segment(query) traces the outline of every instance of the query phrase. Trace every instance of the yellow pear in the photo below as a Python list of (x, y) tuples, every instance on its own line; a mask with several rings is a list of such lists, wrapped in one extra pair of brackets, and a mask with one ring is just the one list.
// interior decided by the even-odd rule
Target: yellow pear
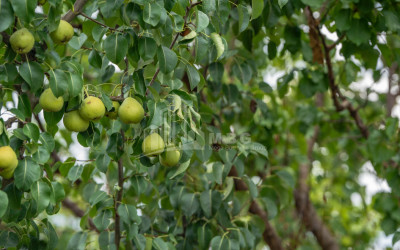
[(12, 34), (9, 40), (12, 48), (16, 53), (21, 54), (25, 54), (32, 50), (35, 40), (33, 36), (29, 31), (28, 29), (24, 28), (22, 28)]
[(114, 111), (108, 112), (107, 111), (105, 115), (109, 118), (112, 119), (116, 119), (118, 115), (118, 110), (120, 106), (119, 102), (115, 101), (113, 101), (112, 104), (114, 108)]
[(83, 119), (90, 121), (97, 121), (101, 119), (104, 116), (105, 112), (105, 107), (103, 103), (99, 98), (92, 96), (88, 96), (88, 97), (84, 99), (79, 110), (79, 113)]
[(57, 44), (65, 44), (69, 42), (73, 36), (74, 35), (74, 31), (73, 28), (70, 23), (67, 22), (63, 20), (61, 20), (57, 29), (50, 34), (51, 37), (53, 41)]
[(145, 156), (155, 156), (161, 154), (164, 150), (165, 145), (164, 142), (163, 138), (157, 133), (152, 133), (145, 138), (142, 144), (142, 150)]
[(47, 88), (41, 95), (39, 101), (39, 103), (43, 109), (44, 110), (50, 112), (57, 112), (61, 110), (64, 104), (64, 100), (62, 96), (58, 97), (59, 98), (55, 97), (51, 89), (49, 88)]
[(162, 165), (166, 167), (171, 167), (176, 165), (179, 161), (181, 154), (179, 150), (178, 150), (174, 147), (167, 147), (165, 151), (161, 154), (159, 156), (159, 160), (161, 164)]
[(87, 130), (89, 126), (89, 121), (85, 120), (80, 116), (78, 111), (76, 110), (69, 112), (64, 114), (63, 122), (65, 127), (70, 131), (78, 132), (82, 132)]
[(140, 122), (143, 119), (144, 115), (144, 110), (141, 104), (135, 99), (131, 97), (129, 97), (125, 99), (121, 105), (118, 110), (118, 116), (120, 117), (121, 121), (127, 124), (136, 124)]
[(18, 164), (18, 160), (16, 158), (16, 166), (8, 169), (4, 169), (1, 171), (0, 172), (0, 176), (1, 176), (6, 179), (8, 179), (12, 178), (15, 170)]
[(14, 168), (18, 165), (18, 162), (17, 157), (13, 149), (9, 146), (4, 146), (0, 147), (0, 170), (6, 170)]

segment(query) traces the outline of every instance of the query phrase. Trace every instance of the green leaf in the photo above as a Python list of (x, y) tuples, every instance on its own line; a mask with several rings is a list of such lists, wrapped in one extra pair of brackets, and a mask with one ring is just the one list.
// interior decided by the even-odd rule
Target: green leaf
[(55, 144), (54, 138), (47, 132), (43, 132), (42, 134), (41, 132), (39, 139), (43, 146), (50, 152), (52, 152), (54, 150)]
[(71, 237), (69, 241), (66, 249), (69, 250), (85, 250), (87, 236), (87, 232), (78, 232)]
[(210, 226), (206, 223), (205, 223), (200, 227), (198, 227), (197, 232), (197, 241), (198, 239), (200, 249), (208, 249), (208, 247), (212, 238), (212, 231), (210, 230)]
[(92, 194), (89, 200), (89, 204), (92, 206), (94, 206), (100, 202), (101, 202), (107, 199), (108, 198), (108, 194), (106, 192), (102, 191), (99, 190)]
[(66, 75), (68, 82), (68, 88), (69, 96), (70, 98), (78, 96), (81, 92), (83, 87), (83, 80), (81, 76), (77, 74), (70, 72)]
[(26, 123), (23, 128), (23, 131), (25, 135), (36, 142), (39, 140), (40, 134), (39, 128), (35, 124), (31, 123)]
[(30, 23), (30, 22), (33, 18), (35, 14), (35, 9), (37, 5), (37, 0), (12, 0), (11, 3), (14, 11), (17, 17), (26, 23)]
[(353, 19), (351, 25), (351, 27), (347, 33), (347, 37), (348, 37), (350, 41), (354, 42), (357, 45), (365, 44), (369, 41), (371, 33), (370, 34), (370, 29), (368, 25), (368, 21), (364, 19)]
[(193, 215), (199, 208), (199, 203), (197, 195), (192, 193), (187, 193), (183, 194), (180, 204), (185, 216), (189, 217)]
[(93, 221), (96, 227), (99, 231), (101, 231), (106, 230), (110, 223), (110, 219), (112, 218), (112, 211), (107, 209), (108, 210), (104, 210), (100, 211), (96, 217), (94, 217)]
[(6, 193), (4, 191), (0, 190), (0, 218), (2, 218), (2, 217), (5, 213), (7, 209), (8, 205), (9, 202), (8, 197)]
[(154, 239), (153, 238), (152, 245), (153, 247), (158, 250), (163, 250), (168, 249), (168, 247), (166, 243), (162, 240), (163, 239), (159, 237)]
[(96, 166), (98, 170), (104, 173), (106, 173), (109, 165), (111, 161), (111, 158), (106, 154), (100, 154), (96, 159)]
[(200, 76), (197, 70), (194, 66), (190, 65), (187, 65), (187, 73), (189, 80), (191, 90), (193, 90), (199, 84), (200, 80)]
[(3, 230), (0, 234), (0, 246), (4, 247), (5, 248), (12, 248), (17, 246), (19, 242), (19, 238), (17, 234), (13, 232), (7, 230)]
[(211, 190), (206, 190), (201, 193), (200, 198), (200, 204), (202, 209), (204, 213), (207, 218), (212, 218), (213, 216), (218, 210), (221, 205), (222, 201), (222, 197), (220, 193), (218, 191), (209, 189)]
[(397, 243), (399, 240), (400, 242), (400, 231), (396, 231), (393, 236), (392, 240), (392, 244), (394, 247), (395, 243)]
[(335, 24), (338, 30), (342, 31), (346, 31), (351, 28), (351, 19), (352, 11), (349, 9), (342, 9), (334, 16)]
[(157, 44), (154, 39), (153, 39), (149, 37), (142, 37), (139, 41), (138, 45), (140, 57), (145, 61), (155, 58), (153, 57), (155, 56), (157, 49)]
[(50, 154), (48, 150), (43, 146), (39, 146), (37, 151), (33, 154), (32, 159), (38, 163), (39, 164), (44, 164), (49, 160), (50, 156)]
[(32, 92), (36, 92), (38, 90), (42, 88), (43, 84), (44, 76), (44, 72), (40, 65), (36, 62), (32, 62), (28, 61), (22, 64), (19, 69), (19, 73), (21, 76), (28, 84), (31, 88)]
[(114, 242), (115, 238), (115, 232), (105, 231), (100, 233), (98, 240), (100, 248), (100, 250), (116, 250), (116, 247)]
[(52, 68), (49, 72), (50, 76), (50, 87), (53, 93), (56, 97), (63, 96), (64, 93), (68, 91), (68, 82), (67, 77), (65, 72), (59, 69), (53, 70)]
[(14, 21), (14, 15), (12, 7), (9, 1), (7, 0), (4, 0), (0, 1), (0, 14), (1, 18), (0, 27), (0, 32), (6, 30)]
[(140, 223), (141, 219), (140, 218), (137, 214), (137, 210), (135, 206), (127, 204), (120, 204), (118, 207), (118, 214), (119, 214), (122, 221), (128, 224), (132, 223), (133, 222)]
[(18, 165), (14, 173), (14, 180), (17, 187), (19, 189), (23, 191), (28, 191), (32, 184), (38, 180), (39, 180), (41, 172), (40, 166), (29, 157), (25, 157), (24, 159), (20, 160), (19, 161)]
[(102, 58), (98, 52), (93, 48), (89, 54), (88, 58), (89, 64), (95, 68), (101, 68), (102, 66)]
[(160, 71), (165, 74), (167, 74), (173, 71), (175, 68), (178, 61), (178, 59), (176, 53), (168, 48), (164, 46), (162, 46), (158, 48), (157, 52), (157, 56), (159, 64)]
[(301, 2), (302, 2), (306, 5), (308, 5), (314, 8), (320, 8), (324, 1), (325, 0), (301, 0)]
[(181, 164), (180, 165), (179, 167), (169, 179), (172, 179), (181, 174), (185, 172), (189, 168), (190, 164), (190, 160), (187, 161)]
[(79, 50), (83, 45), (87, 39), (87, 35), (84, 33), (82, 33), (78, 36), (73, 36), (71, 40), (68, 42), (69, 46), (70, 46), (76, 50)]
[(75, 182), (76, 180), (80, 178), (83, 171), (84, 166), (82, 165), (74, 165), (69, 171), (67, 177), (71, 182)]
[(118, 161), (119, 159), (122, 155), (124, 151), (123, 152), (123, 147), (124, 143), (123, 139), (120, 133), (119, 132), (111, 135), (108, 142), (106, 150), (107, 153), (113, 160)]
[(291, 172), (290, 172), (287, 170), (281, 170), (276, 173), (276, 174), (287, 186), (293, 189), (294, 189), (295, 185), (296, 182), (294, 177)]
[(151, 129), (155, 129), (162, 125), (164, 121), (165, 117), (165, 113), (167, 110), (167, 104), (164, 102), (157, 102), (149, 101), (148, 106), (149, 111), (150, 109), (150, 121), (149, 128)]
[(51, 190), (48, 184), (42, 181), (37, 181), (31, 186), (31, 190), (32, 198), (36, 201), (37, 209), (37, 213), (39, 213), (43, 211), (49, 205), (50, 201), (51, 194)]
[(125, 37), (117, 32), (108, 36), (105, 40), (103, 44), (103, 47), (105, 51), (107, 58), (112, 62), (116, 64), (117, 64), (126, 56), (128, 49), (128, 42)]
[(238, 8), (239, 22), (239, 33), (243, 32), (248, 26), (250, 21), (250, 16), (247, 7), (241, 4), (236, 8)]
[(25, 93), (21, 95), (19, 95), (18, 100), (18, 110), (21, 111), (26, 118), (30, 118), (32, 114), (31, 105), (29, 97)]
[(246, 175), (244, 179), (249, 189), (251, 197), (254, 199), (255, 198), (258, 196), (258, 191), (257, 187), (253, 181), (247, 176)]
[(159, 4), (157, 1), (149, 1), (145, 4), (143, 12), (143, 21), (153, 26), (155, 26), (160, 22), (162, 10), (163, 9)]
[(221, 250), (230, 249), (229, 246), (229, 238), (225, 237), (217, 236), (211, 240), (211, 249), (214, 250)]
[(278, 0), (278, 4), (281, 9), (288, 3), (288, 0)]
[(197, 10), (196, 22), (197, 22), (196, 28), (196, 32), (199, 33), (203, 31), (204, 29), (208, 27), (209, 23), (209, 19), (207, 15), (201, 11), (199, 10)]
[(50, 202), (54, 205), (59, 202), (63, 200), (65, 197), (65, 192), (64, 187), (61, 183), (54, 181), (52, 183), (51, 181), (51, 186), (53, 194), (51, 199)]

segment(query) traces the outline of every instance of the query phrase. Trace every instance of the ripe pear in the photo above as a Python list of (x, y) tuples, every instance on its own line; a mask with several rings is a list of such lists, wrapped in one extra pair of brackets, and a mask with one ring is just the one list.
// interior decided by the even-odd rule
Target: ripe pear
[(142, 150), (145, 156), (155, 156), (161, 154), (164, 150), (165, 145), (164, 142), (163, 138), (157, 133), (152, 133), (145, 138), (142, 144)]
[(16, 160), (16, 166), (8, 169), (4, 169), (0, 171), (0, 176), (1, 176), (5, 179), (9, 179), (13, 177), (14, 172), (18, 164), (18, 160)]
[(9, 170), (13, 173), (13, 170), (17, 167), (18, 163), (18, 160), (16, 155), (13, 149), (9, 146), (3, 146), (1, 147), (0, 148), (0, 175), (2, 175), (4, 177), (2, 174)]
[(165, 151), (161, 154), (159, 156), (159, 160), (161, 164), (162, 165), (166, 167), (171, 167), (176, 165), (179, 161), (181, 154), (179, 150), (178, 150), (174, 147), (167, 147)]
[(80, 116), (78, 111), (76, 110), (69, 112), (64, 114), (63, 122), (65, 127), (70, 131), (78, 132), (82, 132), (87, 130), (89, 126), (89, 121), (85, 120)]
[(30, 33), (28, 29), (24, 28), (22, 28), (12, 34), (9, 40), (12, 48), (16, 53), (21, 54), (25, 54), (32, 50), (35, 41), (34, 36)]
[(57, 44), (65, 44), (69, 42), (73, 36), (74, 35), (74, 31), (72, 25), (67, 22), (63, 20), (61, 20), (57, 29), (50, 34), (51, 37), (53, 41)]
[(136, 124), (140, 122), (143, 119), (144, 115), (144, 110), (141, 104), (135, 99), (131, 97), (129, 97), (125, 99), (121, 105), (118, 110), (118, 116), (120, 117), (121, 121), (127, 124)]
[(101, 119), (104, 116), (105, 112), (105, 107), (103, 103), (99, 98), (92, 96), (88, 96), (88, 97), (84, 99), (80, 107), (79, 112), (80, 116), (84, 119), (90, 121), (97, 121)]
[(120, 106), (119, 102), (115, 101), (113, 101), (112, 104), (114, 108), (114, 111), (108, 112), (107, 111), (105, 115), (109, 118), (115, 120), (117, 118), (118, 114), (118, 110)]
[(48, 87), (41, 95), (39, 101), (39, 103), (43, 109), (44, 110), (50, 112), (57, 112), (61, 110), (64, 104), (64, 100), (62, 96), (58, 97), (59, 98), (55, 97), (51, 89), (49, 88)]

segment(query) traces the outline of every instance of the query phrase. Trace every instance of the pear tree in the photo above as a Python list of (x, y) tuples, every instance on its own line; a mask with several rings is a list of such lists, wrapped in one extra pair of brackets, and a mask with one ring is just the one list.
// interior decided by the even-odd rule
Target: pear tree
[(397, 249), (400, 238), (400, 139), (399, 135), (400, 57), (400, 2), (387, 0), (84, 0), (0, 0), (0, 249), (63, 249), (72, 250), (95, 249), (133, 250), (198, 249), (225, 250), (248, 249)]

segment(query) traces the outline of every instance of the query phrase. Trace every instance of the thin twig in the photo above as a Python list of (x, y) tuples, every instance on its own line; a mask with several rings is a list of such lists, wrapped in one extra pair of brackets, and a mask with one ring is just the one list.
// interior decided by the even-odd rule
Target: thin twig
[(79, 12), (79, 15), (81, 15), (93, 22), (96, 22), (94, 23), (98, 24), (115, 32), (123, 32), (121, 31), (116, 29), (108, 26), (107, 25), (100, 22), (90, 17), (82, 12)]

